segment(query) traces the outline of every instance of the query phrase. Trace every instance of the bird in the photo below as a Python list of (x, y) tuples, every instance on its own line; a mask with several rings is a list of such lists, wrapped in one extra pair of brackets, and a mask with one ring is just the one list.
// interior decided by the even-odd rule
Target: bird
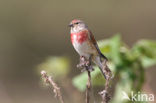
[(84, 57), (87, 60), (91, 59), (91, 61), (97, 65), (100, 69), (105, 78), (107, 78), (105, 74), (103, 72), (103, 61), (107, 61), (108, 60), (106, 56), (104, 56), (100, 50), (96, 41), (93, 34), (92, 33), (88, 27), (84, 22), (84, 21), (78, 19), (74, 19), (70, 22), (69, 26), (70, 28), (70, 32), (71, 42), (73, 46), (76, 51), (80, 56), (80, 57)]

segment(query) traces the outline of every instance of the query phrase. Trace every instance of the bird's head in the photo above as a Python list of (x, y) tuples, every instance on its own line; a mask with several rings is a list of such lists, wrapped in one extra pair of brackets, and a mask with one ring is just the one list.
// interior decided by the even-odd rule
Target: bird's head
[(87, 29), (87, 25), (81, 20), (75, 19), (71, 21), (69, 25), (69, 26), (71, 29), (71, 33), (76, 33), (81, 31)]

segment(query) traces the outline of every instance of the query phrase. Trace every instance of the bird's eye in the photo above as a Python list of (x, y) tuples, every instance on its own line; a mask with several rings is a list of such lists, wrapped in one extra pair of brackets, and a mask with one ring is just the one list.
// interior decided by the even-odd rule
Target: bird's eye
[(74, 24), (79, 24), (79, 22), (78, 22)]

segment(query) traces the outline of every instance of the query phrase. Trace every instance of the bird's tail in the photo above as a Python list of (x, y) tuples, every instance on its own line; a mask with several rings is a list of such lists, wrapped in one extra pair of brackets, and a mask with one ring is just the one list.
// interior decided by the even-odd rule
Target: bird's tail
[(106, 65), (107, 67), (106, 63), (108, 60), (106, 56), (104, 56), (101, 52), (99, 56), (98, 54), (95, 58), (94, 62), (99, 68), (105, 78), (106, 79), (107, 79), (107, 75), (105, 73), (106, 69), (105, 71), (106, 67), (107, 69)]
[(99, 55), (100, 53), (100, 57), (103, 61), (103, 59), (106, 61), (108, 61), (107, 57), (105, 56), (100, 52)]

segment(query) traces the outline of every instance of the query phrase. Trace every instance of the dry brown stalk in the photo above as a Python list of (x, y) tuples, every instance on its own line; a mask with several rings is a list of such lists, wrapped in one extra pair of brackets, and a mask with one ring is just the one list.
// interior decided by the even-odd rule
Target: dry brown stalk
[(108, 103), (110, 100), (109, 88), (109, 84), (112, 77), (111, 72), (109, 68), (106, 63), (106, 61), (103, 62), (103, 66), (102, 70), (105, 75), (106, 75), (105, 88), (103, 91), (99, 92), (100, 96), (101, 94), (102, 102), (100, 103)]
[(88, 75), (88, 81), (86, 87), (86, 103), (89, 103), (90, 101), (90, 94), (89, 96), (91, 89), (91, 76), (90, 71), (87, 71)]
[(47, 75), (46, 71), (41, 71), (42, 78), (44, 79), (46, 83), (50, 84), (53, 88), (53, 92), (55, 93), (55, 97), (57, 97), (59, 99), (60, 103), (64, 103), (63, 99), (61, 94), (60, 87), (57, 86), (57, 85), (52, 78), (52, 77)]
[[(110, 99), (109, 88), (109, 83), (111, 79), (111, 72), (106, 63), (108, 61), (104, 60), (103, 63), (102, 73), (105, 75), (105, 79), (106, 79), (104, 90), (98, 93), (100, 94), (102, 99), (102, 103), (108, 103)], [(87, 60), (83, 57), (80, 57), (80, 64), (78, 64), (78, 67), (84, 68), (87, 72), (88, 74), (88, 81), (86, 87), (86, 103), (89, 103), (90, 101), (90, 97), (89, 93), (91, 92), (91, 72), (93, 69), (91, 64), (91, 60)]]

